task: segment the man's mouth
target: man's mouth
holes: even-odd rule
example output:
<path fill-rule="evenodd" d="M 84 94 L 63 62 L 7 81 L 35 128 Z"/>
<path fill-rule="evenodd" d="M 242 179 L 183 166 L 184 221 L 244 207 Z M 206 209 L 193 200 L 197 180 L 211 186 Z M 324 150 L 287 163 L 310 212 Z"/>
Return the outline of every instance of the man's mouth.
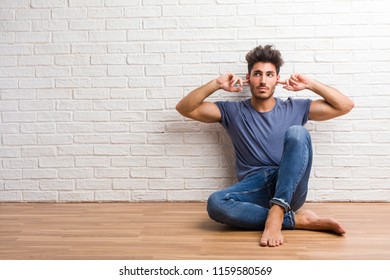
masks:
<path fill-rule="evenodd" d="M 260 90 L 262 91 L 270 89 L 269 88 L 264 86 L 260 86 L 256 88 Z"/>

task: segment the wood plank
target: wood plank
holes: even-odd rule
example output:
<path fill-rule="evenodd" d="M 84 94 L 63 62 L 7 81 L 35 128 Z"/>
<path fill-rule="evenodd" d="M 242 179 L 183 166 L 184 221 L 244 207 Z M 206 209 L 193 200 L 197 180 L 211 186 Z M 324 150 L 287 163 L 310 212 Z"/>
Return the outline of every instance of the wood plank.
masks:
<path fill-rule="evenodd" d="M 258 245 L 260 231 L 240 230 L 216 223 L 208 218 L 205 203 L 1 203 L 0 208 L 0 259 L 129 259 L 148 260 L 157 259 L 270 259 L 382 259 L 390 259 L 390 203 L 307 203 L 304 208 L 311 209 L 321 216 L 330 216 L 336 218 L 347 229 L 346 236 L 338 236 L 331 233 L 299 230 L 284 231 L 285 245 L 275 248 L 265 248 Z"/>

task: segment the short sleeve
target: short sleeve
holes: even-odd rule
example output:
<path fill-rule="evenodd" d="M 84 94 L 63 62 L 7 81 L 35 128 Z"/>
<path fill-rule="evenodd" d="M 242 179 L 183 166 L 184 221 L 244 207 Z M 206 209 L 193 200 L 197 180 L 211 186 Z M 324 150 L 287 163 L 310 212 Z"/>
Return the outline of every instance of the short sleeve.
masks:
<path fill-rule="evenodd" d="M 230 106 L 229 105 L 230 102 L 226 101 L 217 101 L 215 103 L 219 109 L 221 114 L 221 120 L 220 122 L 223 127 L 228 127 L 230 118 L 229 117 L 230 110 L 229 109 Z"/>
<path fill-rule="evenodd" d="M 310 107 L 312 100 L 310 99 L 298 99 L 288 98 L 288 99 L 292 104 L 295 112 L 293 113 L 302 116 L 302 122 L 301 124 L 302 126 L 306 124 L 308 120 Z"/>

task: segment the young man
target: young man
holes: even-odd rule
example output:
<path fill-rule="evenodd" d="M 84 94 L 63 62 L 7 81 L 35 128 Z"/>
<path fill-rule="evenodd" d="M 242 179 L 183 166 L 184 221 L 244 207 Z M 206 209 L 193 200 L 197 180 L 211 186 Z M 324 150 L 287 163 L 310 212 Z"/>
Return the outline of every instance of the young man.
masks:
<path fill-rule="evenodd" d="M 256 47 L 246 55 L 248 70 L 245 81 L 231 72 L 221 76 L 192 91 L 177 104 L 176 108 L 183 116 L 206 123 L 220 122 L 224 127 L 231 138 L 235 149 L 238 183 L 228 188 L 215 192 L 209 197 L 207 208 L 210 217 L 217 222 L 243 228 L 263 230 L 259 245 L 272 247 L 283 245 L 282 229 L 327 230 L 341 235 L 346 232 L 337 221 L 331 218 L 321 218 L 309 210 L 297 210 L 305 203 L 312 160 L 312 151 L 310 135 L 303 126 L 308 120 L 321 121 L 331 119 L 348 113 L 354 106 L 353 101 L 335 89 L 301 74 L 294 74 L 284 82 L 280 80 L 279 72 L 283 62 L 280 52 L 269 45 Z M 229 92 L 240 92 L 245 82 L 250 88 L 253 97 L 244 101 L 236 102 L 206 102 L 205 99 L 216 91 L 222 89 Z M 285 89 L 290 91 L 311 90 L 322 98 L 317 100 L 289 98 L 285 101 L 273 96 L 277 84 L 282 84 Z"/>

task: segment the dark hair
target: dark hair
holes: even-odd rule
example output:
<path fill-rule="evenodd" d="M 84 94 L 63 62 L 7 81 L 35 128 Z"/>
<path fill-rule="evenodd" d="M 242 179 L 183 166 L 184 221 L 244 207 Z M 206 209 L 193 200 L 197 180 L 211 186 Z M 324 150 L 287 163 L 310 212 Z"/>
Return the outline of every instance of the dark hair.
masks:
<path fill-rule="evenodd" d="M 246 60 L 248 64 L 248 73 L 251 73 L 251 71 L 255 63 L 260 62 L 267 62 L 271 63 L 275 65 L 277 74 L 279 74 L 280 68 L 283 64 L 284 62 L 281 56 L 281 55 L 280 51 L 275 49 L 273 45 L 268 45 L 264 46 L 264 47 L 260 45 L 247 53 L 246 58 Z"/>

